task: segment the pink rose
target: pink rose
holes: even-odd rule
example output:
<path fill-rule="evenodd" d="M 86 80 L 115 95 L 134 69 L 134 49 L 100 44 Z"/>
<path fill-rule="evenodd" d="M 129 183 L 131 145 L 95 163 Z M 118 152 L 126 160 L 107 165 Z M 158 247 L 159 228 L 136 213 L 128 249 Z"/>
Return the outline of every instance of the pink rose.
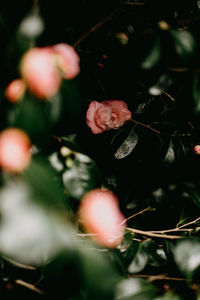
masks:
<path fill-rule="evenodd" d="M 57 57 L 57 64 L 60 69 L 62 73 L 62 76 L 66 79 L 72 79 L 79 74 L 80 70 L 80 65 L 79 67 L 80 60 L 78 55 L 72 46 L 71 46 L 67 44 L 61 43 L 52 47 L 53 50 Z"/>
<path fill-rule="evenodd" d="M 87 124 L 91 129 L 94 134 L 98 134 L 110 129 L 117 129 L 123 125 L 126 121 L 131 120 L 132 115 L 130 111 L 129 111 L 125 102 L 124 101 L 116 100 L 107 100 L 109 101 L 104 101 L 100 103 L 101 102 L 93 101 L 91 102 L 87 111 L 86 118 L 86 122 Z"/>
<path fill-rule="evenodd" d="M 6 129 L 0 133 L 0 166 L 3 170 L 11 172 L 16 173 L 23 171 L 29 164 L 31 159 L 31 152 L 30 154 L 31 143 L 29 138 L 25 132 L 19 129 L 13 128 L 8 128 L 10 129 Z"/>
<path fill-rule="evenodd" d="M 200 155 L 200 145 L 196 145 L 193 149 L 194 149 L 194 153 L 198 155 Z"/>
<path fill-rule="evenodd" d="M 99 189 L 95 189 L 95 190 L 88 192 L 83 198 L 80 205 L 79 212 L 80 221 L 84 229 L 89 233 L 94 234 L 93 238 L 94 238 L 96 242 L 103 246 L 111 248 L 115 247 L 121 242 L 123 238 L 125 225 L 123 221 L 125 220 L 119 208 L 118 199 L 111 191 L 107 191 Z"/>
<path fill-rule="evenodd" d="M 57 68 L 55 59 L 54 54 L 50 47 L 46 47 L 42 48 L 33 48 L 27 51 L 22 58 L 20 68 L 22 76 L 28 87 L 31 92 L 37 97 L 43 99 L 47 99 L 53 97 L 58 91 L 60 87 L 61 81 L 59 73 Z"/>
<path fill-rule="evenodd" d="M 11 81 L 5 90 L 5 94 L 7 98 L 9 101 L 14 103 L 19 101 L 23 98 L 26 88 L 25 82 L 21 79 L 18 79 Z"/>

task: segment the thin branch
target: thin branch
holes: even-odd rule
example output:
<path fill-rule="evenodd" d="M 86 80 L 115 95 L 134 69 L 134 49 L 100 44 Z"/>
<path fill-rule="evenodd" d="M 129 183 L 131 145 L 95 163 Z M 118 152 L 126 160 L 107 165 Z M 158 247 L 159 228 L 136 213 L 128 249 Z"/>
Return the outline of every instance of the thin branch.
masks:
<path fill-rule="evenodd" d="M 129 274 L 128 277 L 131 278 L 145 278 L 149 280 L 150 282 L 158 280 L 175 281 L 187 281 L 187 279 L 183 278 L 175 277 L 171 277 L 167 276 L 164 274 L 155 275 L 137 274 Z"/>
<path fill-rule="evenodd" d="M 131 120 L 136 124 L 140 125 L 149 129 L 159 134 L 160 134 L 162 133 L 158 130 L 152 127 L 147 124 L 142 123 L 133 119 Z M 170 133 L 169 135 L 171 135 Z"/>
<path fill-rule="evenodd" d="M 146 208 L 141 211 L 138 212 L 130 216 L 121 222 L 121 224 L 123 224 L 127 222 L 129 220 L 139 215 L 144 213 L 145 212 L 152 209 L 151 208 L 150 206 Z"/>
<path fill-rule="evenodd" d="M 136 3 L 128 2 L 120 1 L 116 2 L 123 5 L 134 6 L 143 6 L 146 4 L 141 2 Z"/>
<path fill-rule="evenodd" d="M 152 131 L 153 131 L 158 134 L 169 136 L 173 137 L 178 136 L 189 136 L 192 134 L 188 133 L 168 133 L 160 131 L 152 127 L 147 124 L 137 121 L 133 119 L 130 120 L 136 124 L 140 125 L 149 129 Z"/>
<path fill-rule="evenodd" d="M 174 72 L 182 73 L 183 72 L 188 72 L 191 70 L 187 68 L 177 68 L 173 67 L 175 68 L 170 68 L 167 70 Z M 198 73 L 200 72 L 200 68 L 198 68 L 193 70 Z"/>
<path fill-rule="evenodd" d="M 37 288 L 32 284 L 26 282 L 20 279 L 16 279 L 18 280 L 13 281 L 18 285 L 25 287 L 30 290 L 37 293 L 37 294 L 44 295 L 44 292 L 41 290 Z"/>
<path fill-rule="evenodd" d="M 165 91 L 163 91 L 164 94 L 174 102 L 175 102 L 175 100 L 170 94 Z"/>
<path fill-rule="evenodd" d="M 20 268 L 29 270 L 34 271 L 38 270 L 36 269 L 38 268 L 28 265 L 24 264 L 9 258 L 5 256 L 2 256 L 3 259 L 9 263 L 15 266 Z"/>
<path fill-rule="evenodd" d="M 192 221 L 187 223 L 180 226 L 179 225 L 179 229 L 182 228 L 189 226 L 193 224 L 194 224 L 200 220 L 200 217 L 196 218 L 196 219 Z"/>
<path fill-rule="evenodd" d="M 176 232 L 181 231 L 190 232 L 194 230 L 194 229 L 191 228 L 187 229 L 183 228 L 194 224 L 200 220 L 200 217 L 198 217 L 198 218 L 192 221 L 182 225 L 178 227 L 166 230 L 155 230 L 149 231 L 147 232 L 153 233 L 157 233 L 162 234 L 172 232 Z"/>
<path fill-rule="evenodd" d="M 159 233 L 161 234 L 173 232 L 181 232 L 179 231 L 184 232 L 191 232 L 195 229 L 190 228 L 188 229 L 174 228 L 173 229 L 165 230 L 153 230 L 148 232 L 155 233 Z"/>
<path fill-rule="evenodd" d="M 131 228 L 127 227 L 126 230 L 134 234 L 144 235 L 145 236 L 157 238 L 169 239 L 173 240 L 174 239 L 180 239 L 184 237 L 180 236 L 170 235 L 162 234 L 154 233 L 149 231 L 137 230 L 139 229 Z"/>
<path fill-rule="evenodd" d="M 113 12 L 104 19 L 95 25 L 90 28 L 89 31 L 82 35 L 73 45 L 74 48 L 76 48 L 92 33 L 93 33 L 102 26 L 110 20 L 112 19 L 113 15 L 115 12 L 115 11 Z"/>

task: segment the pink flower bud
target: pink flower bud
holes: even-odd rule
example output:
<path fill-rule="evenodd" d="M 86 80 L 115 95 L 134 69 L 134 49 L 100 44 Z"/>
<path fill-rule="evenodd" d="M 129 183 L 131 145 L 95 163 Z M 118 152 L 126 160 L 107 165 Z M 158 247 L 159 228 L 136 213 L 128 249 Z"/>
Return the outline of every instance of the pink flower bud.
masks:
<path fill-rule="evenodd" d="M 31 92 L 37 97 L 43 99 L 47 99 L 53 97 L 58 91 L 60 87 L 61 81 L 56 65 L 54 54 L 50 47 L 43 48 L 33 48 L 27 51 L 22 58 L 20 67 L 22 76 L 28 87 Z"/>
<path fill-rule="evenodd" d="M 53 50 L 57 57 L 57 62 L 58 66 L 60 69 L 64 78 L 67 79 L 72 79 L 79 74 L 80 70 L 80 65 L 79 67 L 80 60 L 78 55 L 72 46 L 71 46 L 67 44 L 61 43 L 52 47 Z"/>
<path fill-rule="evenodd" d="M 8 128 L 10 129 L 6 129 L 0 133 L 0 166 L 3 170 L 11 172 L 16 173 L 23 171 L 29 164 L 31 159 L 31 155 L 30 151 L 31 143 L 29 138 L 25 132 L 19 129 L 13 128 Z"/>
<path fill-rule="evenodd" d="M 117 129 L 123 125 L 126 121 L 131 120 L 132 115 L 130 111 L 129 111 L 125 102 L 124 101 L 116 100 L 110 100 L 101 102 L 93 101 L 90 104 L 86 114 L 86 121 L 87 125 L 91 128 L 91 130 L 94 134 L 98 134 L 110 129 Z"/>
<path fill-rule="evenodd" d="M 18 79 L 11 81 L 5 90 L 5 94 L 7 98 L 9 101 L 14 103 L 18 102 L 23 98 L 25 91 L 26 87 L 25 82 L 21 79 Z"/>
<path fill-rule="evenodd" d="M 194 153 L 198 155 L 200 155 L 200 145 L 196 145 L 193 149 L 194 149 Z"/>
<path fill-rule="evenodd" d="M 125 225 L 124 218 L 119 208 L 118 200 L 116 196 L 110 191 L 100 190 L 102 189 L 97 189 L 87 193 L 83 198 L 80 207 L 79 211 L 80 221 L 84 228 L 88 233 L 94 234 L 93 238 L 101 245 L 106 247 L 113 248 L 117 246 L 121 242 L 123 238 Z"/>

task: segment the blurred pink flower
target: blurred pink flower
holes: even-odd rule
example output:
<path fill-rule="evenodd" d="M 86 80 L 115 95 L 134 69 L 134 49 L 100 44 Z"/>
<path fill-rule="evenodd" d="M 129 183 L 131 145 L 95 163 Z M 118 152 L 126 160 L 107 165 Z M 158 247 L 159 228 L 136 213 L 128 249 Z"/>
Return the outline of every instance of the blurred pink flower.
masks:
<path fill-rule="evenodd" d="M 200 145 L 198 145 L 194 146 L 193 150 L 194 148 L 194 153 L 198 155 L 200 155 Z"/>
<path fill-rule="evenodd" d="M 22 171 L 29 165 L 31 158 L 30 147 L 31 149 L 31 143 L 29 138 L 25 132 L 19 129 L 13 128 L 8 128 L 10 129 L 6 129 L 0 133 L 0 166 L 3 170 L 8 171 L 15 173 L 21 172 Z"/>
<path fill-rule="evenodd" d="M 80 205 L 79 213 L 80 221 L 84 229 L 89 233 L 94 234 L 93 238 L 101 245 L 106 247 L 113 248 L 117 246 L 121 242 L 123 238 L 125 225 L 124 217 L 119 208 L 118 199 L 111 191 L 107 191 L 99 189 L 95 189 L 87 193 L 83 198 Z"/>
<path fill-rule="evenodd" d="M 87 124 L 91 129 L 94 134 L 98 134 L 110 129 L 117 129 L 123 125 L 126 121 L 131 120 L 132 115 L 130 111 L 129 111 L 125 102 L 120 100 L 109 100 L 101 102 L 93 101 L 90 104 L 86 114 L 86 122 Z"/>
<path fill-rule="evenodd" d="M 79 74 L 80 70 L 80 65 L 79 67 L 80 60 L 78 55 L 72 46 L 71 46 L 67 44 L 61 43 L 53 46 L 52 47 L 53 50 L 57 57 L 57 64 L 60 69 L 62 73 L 62 76 L 66 79 L 72 79 Z"/>
<path fill-rule="evenodd" d="M 22 58 L 20 68 L 22 76 L 28 87 L 31 92 L 37 97 L 43 99 L 47 99 L 53 97 L 58 91 L 60 87 L 61 81 L 59 73 L 56 64 L 54 53 L 50 47 L 38 48 L 34 47 L 27 51 Z"/>
<path fill-rule="evenodd" d="M 8 84 L 8 85 L 5 90 L 5 94 L 7 98 L 9 101 L 14 103 L 19 101 L 23 98 L 26 88 L 25 82 L 21 79 L 16 79 L 12 81 Z"/>

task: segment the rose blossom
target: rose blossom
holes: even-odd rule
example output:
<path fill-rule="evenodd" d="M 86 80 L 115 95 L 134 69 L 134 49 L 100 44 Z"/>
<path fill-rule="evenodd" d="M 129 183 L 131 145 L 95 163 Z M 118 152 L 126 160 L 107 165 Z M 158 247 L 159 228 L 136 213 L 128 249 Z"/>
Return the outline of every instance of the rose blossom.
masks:
<path fill-rule="evenodd" d="M 84 228 L 88 233 L 94 234 L 93 238 L 101 245 L 111 248 L 115 247 L 122 241 L 125 227 L 124 217 L 120 211 L 117 197 L 110 191 L 107 191 L 99 189 L 96 189 L 87 193 L 86 193 L 82 200 L 80 205 L 79 212 L 80 221 Z"/>
<path fill-rule="evenodd" d="M 53 97 L 58 91 L 60 87 L 61 81 L 58 70 L 56 64 L 54 53 L 50 47 L 39 48 L 35 47 L 27 51 L 22 58 L 20 68 L 22 76 L 28 87 L 31 92 L 37 97 L 43 99 L 47 99 Z"/>
<path fill-rule="evenodd" d="M 101 102 L 93 101 L 92 101 L 89 106 L 86 115 L 86 122 L 87 124 L 91 129 L 94 134 L 98 134 L 110 129 L 117 129 L 123 125 L 126 121 L 131 120 L 132 115 L 130 111 L 129 111 L 125 102 L 124 101 L 116 100 L 110 100 Z"/>
<path fill-rule="evenodd" d="M 78 55 L 72 46 L 71 46 L 67 44 L 61 43 L 53 46 L 52 45 L 52 50 L 53 50 L 57 57 L 57 64 L 60 69 L 62 73 L 62 76 L 66 79 L 72 79 L 76 76 L 77 76 L 80 71 L 80 65 L 79 67 L 80 60 Z"/>
<path fill-rule="evenodd" d="M 20 101 L 22 98 L 25 92 L 26 87 L 25 82 L 21 79 L 16 79 L 12 81 L 8 85 L 5 90 L 5 94 L 7 98 L 9 101 L 14 103 Z"/>
<path fill-rule="evenodd" d="M 0 166 L 3 170 L 12 172 L 17 173 L 22 171 L 29 165 L 31 157 L 30 148 L 31 147 L 31 143 L 29 138 L 25 132 L 19 129 L 13 128 L 8 128 L 10 129 L 6 129 L 0 133 Z"/>
<path fill-rule="evenodd" d="M 200 155 L 200 145 L 196 145 L 193 149 L 194 149 L 194 153 L 198 155 Z"/>

